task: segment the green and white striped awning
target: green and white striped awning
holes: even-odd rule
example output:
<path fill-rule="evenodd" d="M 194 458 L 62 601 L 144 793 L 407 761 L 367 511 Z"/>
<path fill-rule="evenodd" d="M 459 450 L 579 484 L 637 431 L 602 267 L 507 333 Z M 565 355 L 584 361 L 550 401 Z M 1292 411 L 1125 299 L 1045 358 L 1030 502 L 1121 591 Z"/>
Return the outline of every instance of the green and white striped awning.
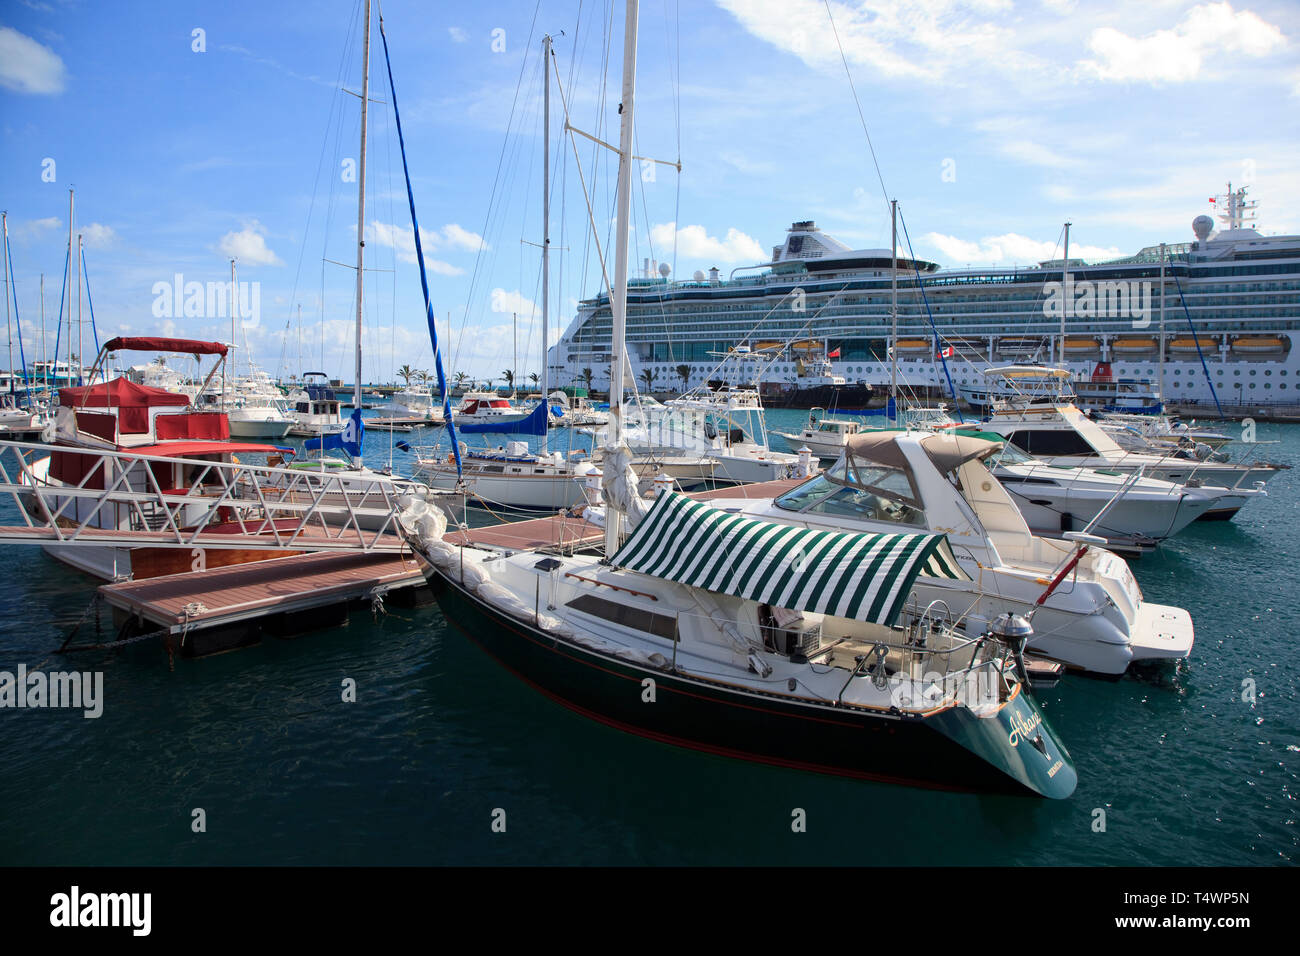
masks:
<path fill-rule="evenodd" d="M 891 625 L 905 604 L 914 579 L 921 573 L 934 577 L 969 580 L 953 556 L 945 535 L 924 533 L 858 533 L 811 529 L 732 514 L 677 493 L 661 494 L 612 561 L 617 566 L 691 586 L 795 610 L 803 610 Z"/>

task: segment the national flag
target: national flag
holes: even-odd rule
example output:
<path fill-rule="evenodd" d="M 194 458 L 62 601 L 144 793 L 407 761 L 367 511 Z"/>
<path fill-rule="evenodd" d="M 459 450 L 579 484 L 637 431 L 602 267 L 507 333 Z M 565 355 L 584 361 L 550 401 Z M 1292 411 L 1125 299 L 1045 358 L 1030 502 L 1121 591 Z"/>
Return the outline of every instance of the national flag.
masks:
<path fill-rule="evenodd" d="M 937 354 L 935 358 L 944 359 L 955 357 L 955 349 L 950 346 L 941 349 Z"/>
<path fill-rule="evenodd" d="M 841 352 L 838 348 L 834 350 L 827 353 L 827 358 L 838 358 L 841 356 Z"/>

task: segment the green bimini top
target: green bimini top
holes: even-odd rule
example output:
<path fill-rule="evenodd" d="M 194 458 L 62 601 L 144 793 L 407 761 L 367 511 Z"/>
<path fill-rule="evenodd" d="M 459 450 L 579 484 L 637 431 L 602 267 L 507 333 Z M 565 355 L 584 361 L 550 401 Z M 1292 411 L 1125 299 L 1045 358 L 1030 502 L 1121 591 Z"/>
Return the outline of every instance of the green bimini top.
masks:
<path fill-rule="evenodd" d="M 613 565 L 695 587 L 794 610 L 810 611 L 892 626 L 904 606 L 915 578 L 922 572 L 932 577 L 968 580 L 951 551 L 946 535 L 923 533 L 861 533 L 811 529 L 732 514 L 677 493 L 663 493 L 614 558 Z"/>

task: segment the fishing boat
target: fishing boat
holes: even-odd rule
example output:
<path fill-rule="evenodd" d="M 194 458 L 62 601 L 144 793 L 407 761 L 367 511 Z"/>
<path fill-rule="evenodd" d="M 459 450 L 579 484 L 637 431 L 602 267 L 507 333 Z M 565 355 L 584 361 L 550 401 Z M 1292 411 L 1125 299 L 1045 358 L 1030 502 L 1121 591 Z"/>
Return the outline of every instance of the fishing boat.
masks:
<path fill-rule="evenodd" d="M 777 431 L 772 432 L 784 439 L 793 451 L 806 447 L 818 458 L 824 460 L 834 460 L 840 457 L 849 438 L 858 433 L 863 427 L 862 422 L 826 417 L 826 409 L 818 407 L 811 410 L 806 426 L 797 433 Z"/>
<path fill-rule="evenodd" d="M 930 786 L 1027 792 L 1062 799 L 1073 791 L 1077 779 L 1069 756 L 1031 696 L 1007 626 L 998 635 L 958 630 L 939 607 L 898 624 L 916 575 L 932 561 L 960 576 L 943 535 L 908 533 L 881 535 L 800 533 L 793 528 L 736 516 L 666 490 L 644 511 L 622 432 L 622 396 L 613 400 L 603 483 L 609 510 L 603 548 L 573 554 L 450 544 L 441 512 L 413 503 L 401 520 L 446 618 L 510 670 L 561 703 L 600 722 L 662 742 L 792 768 Z M 637 0 L 627 3 L 617 197 L 612 382 L 623 378 Z"/>
<path fill-rule="evenodd" d="M 287 434 L 302 437 L 314 437 L 341 433 L 345 425 L 341 415 L 341 404 L 334 389 L 329 382 L 328 376 L 323 372 L 305 372 L 301 388 L 289 396 L 293 409 L 292 413 L 295 423 L 290 428 Z"/>

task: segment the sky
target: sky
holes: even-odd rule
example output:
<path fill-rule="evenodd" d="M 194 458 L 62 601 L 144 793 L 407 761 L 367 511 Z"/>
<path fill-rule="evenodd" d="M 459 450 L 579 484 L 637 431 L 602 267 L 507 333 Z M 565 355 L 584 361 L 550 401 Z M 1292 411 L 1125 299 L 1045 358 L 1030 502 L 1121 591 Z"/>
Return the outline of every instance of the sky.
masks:
<path fill-rule="evenodd" d="M 1071 256 L 1095 261 L 1193 237 L 1190 224 L 1230 182 L 1249 186 L 1263 234 L 1300 233 L 1300 5 L 1291 0 L 1144 0 L 643 0 L 637 78 L 631 262 L 667 261 L 676 277 L 764 262 L 793 221 L 810 219 L 852 248 L 889 247 L 888 198 L 897 198 L 913 252 L 945 267 L 1022 265 L 1059 257 L 1063 222 L 1071 221 Z M 0 209 L 6 210 L 13 269 L 10 340 L 31 360 L 41 355 L 41 275 L 48 354 L 52 349 L 68 245 L 70 188 L 86 267 L 73 341 L 91 359 L 90 304 L 101 341 L 112 335 L 167 335 L 235 341 L 240 369 L 249 358 L 276 377 L 320 369 L 351 382 L 354 359 L 362 2 L 0 0 Z M 391 0 L 382 7 L 434 312 L 449 372 L 497 382 L 508 367 L 523 377 L 541 372 L 542 34 L 552 36 L 550 342 L 603 283 L 600 248 L 613 275 L 614 154 L 563 126 L 617 143 L 625 3 L 578 0 L 460 4 Z M 391 383 L 400 367 L 432 371 L 433 365 L 376 5 L 371 35 L 362 380 Z M 224 296 L 234 257 L 240 306 L 234 330 Z"/>

